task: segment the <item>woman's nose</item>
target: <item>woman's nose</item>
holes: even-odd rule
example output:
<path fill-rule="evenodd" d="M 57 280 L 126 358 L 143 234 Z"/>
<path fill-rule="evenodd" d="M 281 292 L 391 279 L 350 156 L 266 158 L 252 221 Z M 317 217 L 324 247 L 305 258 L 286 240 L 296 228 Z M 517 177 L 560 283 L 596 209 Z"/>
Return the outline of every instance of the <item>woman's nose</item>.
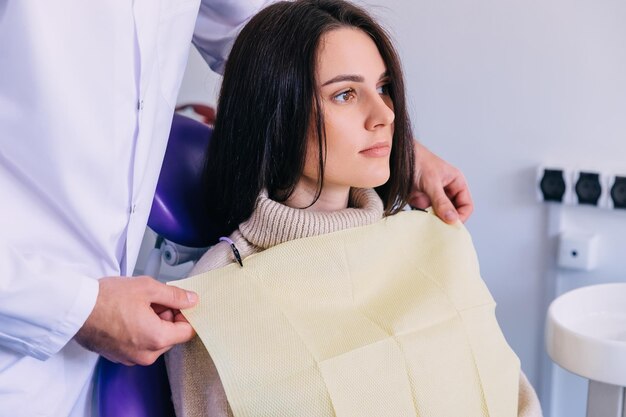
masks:
<path fill-rule="evenodd" d="M 373 130 L 385 126 L 391 125 L 395 119 L 395 115 L 391 98 L 387 95 L 377 95 L 373 97 L 370 104 L 369 114 L 366 123 L 366 128 L 369 130 Z"/>

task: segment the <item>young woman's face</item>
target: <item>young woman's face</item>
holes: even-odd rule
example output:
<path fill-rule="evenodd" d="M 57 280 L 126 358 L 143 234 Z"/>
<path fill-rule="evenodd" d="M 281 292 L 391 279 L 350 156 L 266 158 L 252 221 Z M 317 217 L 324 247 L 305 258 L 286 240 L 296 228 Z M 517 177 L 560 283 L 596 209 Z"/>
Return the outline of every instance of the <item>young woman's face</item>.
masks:
<path fill-rule="evenodd" d="M 317 87 L 324 115 L 327 149 L 324 173 L 324 189 L 352 187 L 369 188 L 379 186 L 388 181 L 390 173 L 389 162 L 394 126 L 393 104 L 387 90 L 390 81 L 386 73 L 386 66 L 376 46 L 370 37 L 361 30 L 350 28 L 341 28 L 327 33 L 321 38 L 318 54 L 316 74 Z M 312 132 L 309 136 L 303 179 L 316 185 L 318 176 L 318 147 L 316 135 Z"/>

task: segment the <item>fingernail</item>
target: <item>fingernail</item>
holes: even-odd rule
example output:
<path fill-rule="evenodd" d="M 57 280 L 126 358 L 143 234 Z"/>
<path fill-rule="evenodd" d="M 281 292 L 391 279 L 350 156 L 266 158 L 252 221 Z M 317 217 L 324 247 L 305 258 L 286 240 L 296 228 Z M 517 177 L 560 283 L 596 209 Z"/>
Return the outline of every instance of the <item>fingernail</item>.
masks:
<path fill-rule="evenodd" d="M 189 302 L 193 303 L 197 302 L 198 298 L 198 296 L 197 294 L 193 292 L 188 291 L 186 292 L 187 296 Z"/>
<path fill-rule="evenodd" d="M 457 215 L 455 211 L 449 210 L 444 215 L 445 220 L 448 221 L 453 221 L 457 219 Z"/>

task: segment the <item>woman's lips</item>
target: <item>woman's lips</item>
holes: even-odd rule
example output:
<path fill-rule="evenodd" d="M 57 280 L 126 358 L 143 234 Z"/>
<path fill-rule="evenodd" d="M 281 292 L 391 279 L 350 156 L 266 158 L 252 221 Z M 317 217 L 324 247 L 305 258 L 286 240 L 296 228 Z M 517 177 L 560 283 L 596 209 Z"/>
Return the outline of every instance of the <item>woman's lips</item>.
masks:
<path fill-rule="evenodd" d="M 359 152 L 362 155 L 368 157 L 385 157 L 389 155 L 391 148 L 388 143 L 378 143 L 370 147 Z"/>

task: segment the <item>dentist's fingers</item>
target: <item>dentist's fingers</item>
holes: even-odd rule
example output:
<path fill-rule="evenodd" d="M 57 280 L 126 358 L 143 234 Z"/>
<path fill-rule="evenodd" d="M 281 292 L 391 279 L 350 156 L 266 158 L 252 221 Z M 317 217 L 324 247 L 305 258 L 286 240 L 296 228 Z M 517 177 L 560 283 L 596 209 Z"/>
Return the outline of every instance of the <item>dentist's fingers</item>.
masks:
<path fill-rule="evenodd" d="M 154 347 L 157 349 L 169 348 L 177 344 L 186 342 L 192 339 L 195 333 L 190 324 L 186 321 L 176 321 L 172 322 L 168 321 L 162 321 L 161 325 L 162 329 L 162 337 L 159 341 L 159 344 Z"/>
<path fill-rule="evenodd" d="M 473 210 L 473 203 L 467 185 L 463 176 L 459 173 L 457 176 L 453 177 L 451 181 L 447 183 L 434 181 L 426 182 L 425 186 L 425 190 L 430 196 L 431 204 L 437 216 L 448 223 L 453 223 L 460 219 L 461 221 L 465 222 Z"/>
<path fill-rule="evenodd" d="M 128 278 L 120 277 L 108 277 L 99 280 L 100 290 L 93 310 L 83 326 L 75 336 L 75 340 L 88 349 L 94 351 L 111 360 L 129 365 L 136 364 L 147 365 L 152 363 L 164 352 L 176 344 L 188 341 L 193 337 L 194 331 L 182 316 L 178 309 L 192 307 L 197 301 L 197 295 L 161 283 L 149 277 Z"/>
<path fill-rule="evenodd" d="M 169 308 L 155 304 L 153 304 L 152 307 L 155 312 L 161 319 L 162 320 L 170 321 L 170 322 L 174 321 L 175 313 L 176 315 L 175 311 Z"/>
<path fill-rule="evenodd" d="M 435 155 L 422 145 L 415 141 L 415 172 L 412 192 L 409 201 L 411 205 L 420 208 L 433 207 L 437 216 L 448 223 L 453 223 L 460 219 L 466 222 L 473 210 L 473 202 L 465 179 L 461 171 Z"/>
<path fill-rule="evenodd" d="M 413 192 L 410 198 L 409 203 L 412 207 L 415 207 L 421 209 L 425 209 L 432 206 L 431 201 L 427 194 L 422 192 Z"/>
<path fill-rule="evenodd" d="M 467 184 L 463 176 L 459 175 L 449 184 L 445 188 L 446 193 L 456 210 L 461 221 L 464 222 L 468 220 L 473 211 L 474 207 L 473 201 Z"/>
<path fill-rule="evenodd" d="M 150 294 L 151 302 L 165 307 L 178 310 L 192 307 L 197 303 L 198 297 L 194 292 L 186 291 L 177 287 L 163 284 L 156 281 L 148 277 L 139 277 L 138 279 L 149 279 L 151 290 Z"/>
<path fill-rule="evenodd" d="M 428 184 L 428 186 L 425 190 L 430 197 L 432 205 L 436 215 L 447 223 L 453 223 L 458 220 L 459 216 L 452 202 L 440 184 Z"/>

